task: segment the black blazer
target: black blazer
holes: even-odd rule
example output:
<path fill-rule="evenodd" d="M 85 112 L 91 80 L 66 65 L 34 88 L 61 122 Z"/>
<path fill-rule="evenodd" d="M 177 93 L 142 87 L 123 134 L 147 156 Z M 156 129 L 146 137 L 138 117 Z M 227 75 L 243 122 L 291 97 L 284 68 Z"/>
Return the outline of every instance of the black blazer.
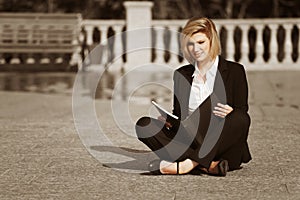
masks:
<path fill-rule="evenodd" d="M 222 103 L 230 105 L 233 109 L 233 113 L 238 111 L 243 112 L 248 115 L 248 88 L 246 76 L 245 71 L 243 66 L 237 63 L 226 60 L 220 56 L 219 57 L 218 71 L 217 73 L 213 93 L 220 101 Z M 173 114 L 177 116 L 183 121 L 188 115 L 188 110 L 191 87 L 193 79 L 192 75 L 193 75 L 195 68 L 193 65 L 189 64 L 179 68 L 180 69 L 175 70 L 173 78 L 174 82 L 174 91 L 173 110 Z"/>

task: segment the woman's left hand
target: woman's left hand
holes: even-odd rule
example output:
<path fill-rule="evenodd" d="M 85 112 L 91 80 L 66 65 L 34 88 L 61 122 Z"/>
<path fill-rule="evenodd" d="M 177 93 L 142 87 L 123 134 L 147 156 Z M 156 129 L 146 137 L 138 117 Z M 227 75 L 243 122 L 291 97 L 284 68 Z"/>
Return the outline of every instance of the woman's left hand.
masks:
<path fill-rule="evenodd" d="M 233 108 L 230 106 L 226 104 L 226 105 L 219 103 L 218 103 L 216 107 L 214 107 L 213 113 L 217 116 L 224 118 L 230 113 L 233 111 Z"/>

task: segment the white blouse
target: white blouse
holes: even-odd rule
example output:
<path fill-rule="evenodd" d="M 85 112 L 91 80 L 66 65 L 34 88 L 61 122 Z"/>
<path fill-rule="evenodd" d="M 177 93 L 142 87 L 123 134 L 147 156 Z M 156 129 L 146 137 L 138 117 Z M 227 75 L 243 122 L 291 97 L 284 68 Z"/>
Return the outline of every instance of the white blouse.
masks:
<path fill-rule="evenodd" d="M 213 91 L 214 84 L 218 66 L 219 61 L 219 57 L 217 56 L 211 68 L 207 71 L 206 76 L 206 81 L 204 82 L 199 78 L 200 74 L 199 67 L 198 69 L 197 63 L 193 66 L 195 66 L 195 70 L 193 75 L 193 80 L 191 88 L 190 96 L 189 101 L 189 115 L 198 108 L 205 99 L 209 96 L 210 96 Z"/>

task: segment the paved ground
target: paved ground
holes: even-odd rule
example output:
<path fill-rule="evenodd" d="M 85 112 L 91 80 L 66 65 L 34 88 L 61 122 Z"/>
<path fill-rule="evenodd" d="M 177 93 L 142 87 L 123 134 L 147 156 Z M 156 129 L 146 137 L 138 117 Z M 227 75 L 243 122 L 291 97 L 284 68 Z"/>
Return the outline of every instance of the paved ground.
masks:
<path fill-rule="evenodd" d="M 0 101 L 1 105 L 0 114 L 0 199 L 171 199 L 291 199 L 300 199 L 300 167 L 299 163 L 300 109 L 300 72 L 248 72 L 250 87 L 250 113 L 252 121 L 249 139 L 249 144 L 253 157 L 252 161 L 240 170 L 231 172 L 225 178 L 202 175 L 167 176 L 154 176 L 126 173 L 102 166 L 100 162 L 90 155 L 81 142 L 75 128 L 72 113 L 72 100 L 70 94 L 43 94 L 19 92 L 0 92 Z M 126 139 L 110 120 L 109 101 L 105 100 L 96 100 L 96 106 L 97 112 L 102 126 L 117 146 L 141 151 L 148 149 L 135 139 Z M 143 114 L 145 109 L 141 108 L 132 111 L 135 118 Z M 113 140 L 119 136 L 124 139 Z"/>

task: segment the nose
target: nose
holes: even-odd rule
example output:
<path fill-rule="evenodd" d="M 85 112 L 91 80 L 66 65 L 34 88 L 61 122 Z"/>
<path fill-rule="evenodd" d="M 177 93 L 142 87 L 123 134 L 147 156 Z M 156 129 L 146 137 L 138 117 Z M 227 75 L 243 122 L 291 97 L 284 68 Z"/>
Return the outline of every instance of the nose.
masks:
<path fill-rule="evenodd" d="M 196 52 L 200 50 L 201 49 L 199 44 L 198 43 L 194 43 L 194 51 Z"/>

